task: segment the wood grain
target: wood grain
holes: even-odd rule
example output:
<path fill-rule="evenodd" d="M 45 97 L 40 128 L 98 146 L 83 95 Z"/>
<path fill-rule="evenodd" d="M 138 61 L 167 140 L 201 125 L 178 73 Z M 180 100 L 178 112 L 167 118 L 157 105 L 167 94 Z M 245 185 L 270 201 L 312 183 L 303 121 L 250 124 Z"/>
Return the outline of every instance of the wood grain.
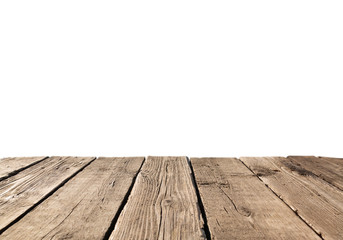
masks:
<path fill-rule="evenodd" d="M 232 158 L 191 158 L 191 163 L 193 167 L 195 178 L 204 207 L 211 235 L 211 239 L 320 239 L 316 233 L 310 228 L 286 205 L 274 194 L 247 168 L 238 159 Z"/>
<path fill-rule="evenodd" d="M 8 225 L 30 209 L 42 199 L 50 194 L 54 190 L 59 187 L 62 183 L 72 176 L 94 159 L 91 157 L 51 157 L 32 166 L 0 182 L 0 233 Z"/>
<path fill-rule="evenodd" d="M 191 171 L 186 157 L 148 157 L 139 174 L 128 201 L 123 210 L 120 216 L 110 239 L 205 239 L 205 235 L 203 229 L 203 220 L 198 206 L 196 193 L 194 187 L 191 177 Z"/>
<path fill-rule="evenodd" d="M 47 158 L 48 157 L 17 157 L 19 158 L 13 157 L 15 158 L 6 158 L 0 159 L 0 181 L 13 175 Z"/>
<path fill-rule="evenodd" d="M 288 158 L 291 164 L 295 167 L 303 169 L 310 172 L 314 174 L 341 190 L 343 190 L 343 159 L 337 158 L 318 157 L 310 156 L 289 156 Z"/>
<path fill-rule="evenodd" d="M 322 235 L 324 239 L 342 239 L 343 233 L 343 195 L 341 191 L 308 170 L 303 168 L 290 159 L 279 157 L 266 157 L 262 158 L 241 158 L 242 161 L 259 176 L 262 181 L 266 184 L 290 206 L 317 232 Z"/>
<path fill-rule="evenodd" d="M 18 222 L 12 226 L 1 235 L 4 239 L 103 239 L 128 190 L 144 159 L 143 157 L 136 157 L 134 158 L 101 158 L 97 159 L 86 168 L 67 183 Z"/>

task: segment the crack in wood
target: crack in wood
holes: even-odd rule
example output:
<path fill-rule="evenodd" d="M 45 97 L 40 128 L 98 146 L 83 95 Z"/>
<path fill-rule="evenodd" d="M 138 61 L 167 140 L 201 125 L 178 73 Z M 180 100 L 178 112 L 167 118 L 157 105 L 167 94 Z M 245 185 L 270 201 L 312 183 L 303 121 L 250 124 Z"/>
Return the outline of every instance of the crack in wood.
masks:
<path fill-rule="evenodd" d="M 262 182 L 263 182 L 266 187 L 276 196 L 290 209 L 294 212 L 294 214 L 300 218 L 316 235 L 322 239 L 324 239 L 321 233 L 314 228 L 313 227 L 309 222 L 300 215 L 299 215 L 297 210 L 290 205 L 283 199 L 282 200 L 281 196 L 276 193 L 271 187 L 264 183 L 264 181 L 249 167 L 240 159 L 237 159 L 248 169 Z"/>
<path fill-rule="evenodd" d="M 108 240 L 110 237 L 117 223 L 119 217 L 125 206 L 128 201 L 130 195 L 132 191 L 134 185 L 136 181 L 138 175 L 141 171 L 142 167 L 143 166 L 146 159 L 147 158 L 144 158 L 138 170 L 133 178 L 130 186 L 118 209 L 118 210 L 115 215 L 111 222 L 110 227 L 109 227 L 104 235 L 103 240 Z"/>
<path fill-rule="evenodd" d="M 206 238 L 206 239 L 211 240 L 211 234 L 209 229 L 208 224 L 207 218 L 205 210 L 201 197 L 198 186 L 197 187 L 197 182 L 195 178 L 194 170 L 191 162 L 187 156 L 187 161 L 189 165 L 191 171 L 190 175 L 191 175 L 192 182 L 196 192 L 196 195 L 198 199 L 198 204 L 204 223 L 203 230 L 205 234 Z"/>

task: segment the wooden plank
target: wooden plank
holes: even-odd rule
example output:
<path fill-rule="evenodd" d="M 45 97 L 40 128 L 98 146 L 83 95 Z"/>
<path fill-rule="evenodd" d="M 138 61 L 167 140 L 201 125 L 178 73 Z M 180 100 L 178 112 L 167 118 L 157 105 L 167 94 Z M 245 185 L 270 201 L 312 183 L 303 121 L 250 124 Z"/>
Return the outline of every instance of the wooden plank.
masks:
<path fill-rule="evenodd" d="M 4 229 L 4 228 L 10 224 L 23 214 L 24 214 L 28 211 L 62 184 L 94 159 L 93 157 L 51 157 L 32 166 L 24 170 L 19 173 L 0 182 L 0 234 Z"/>
<path fill-rule="evenodd" d="M 243 164 L 238 159 L 232 158 L 191 158 L 191 163 L 193 168 L 196 181 L 204 207 L 211 236 L 211 239 L 320 239 L 316 233 L 309 227 L 285 204 L 274 194 Z"/>
<path fill-rule="evenodd" d="M 99 158 L 93 162 L 86 168 L 28 214 L 18 222 L 5 231 L 1 236 L 5 239 L 103 239 L 128 191 L 143 161 L 143 157 L 136 157 L 134 158 Z"/>
<path fill-rule="evenodd" d="M 37 163 L 47 158 L 48 157 L 17 157 L 19 158 L 13 157 L 15 158 L 6 158 L 0 159 L 0 181 L 13 175 Z"/>
<path fill-rule="evenodd" d="M 343 196 L 342 192 L 311 172 L 298 166 L 289 159 L 278 157 L 267 157 L 263 158 L 241 158 L 242 161 L 259 176 L 262 181 L 264 182 L 290 206 L 318 233 L 322 235 L 324 239 L 341 239 L 343 235 Z"/>
<path fill-rule="evenodd" d="M 205 234 L 203 230 L 203 220 L 198 206 L 196 192 L 191 177 L 191 171 L 186 157 L 148 157 L 139 174 L 128 201 L 123 210 L 120 216 L 110 239 L 205 239 Z"/>
<path fill-rule="evenodd" d="M 314 174 L 336 187 L 341 190 L 343 190 L 343 159 L 335 158 L 319 157 L 319 158 L 312 156 L 289 156 L 288 158 L 290 163 L 297 168 L 305 170 L 310 172 Z"/>

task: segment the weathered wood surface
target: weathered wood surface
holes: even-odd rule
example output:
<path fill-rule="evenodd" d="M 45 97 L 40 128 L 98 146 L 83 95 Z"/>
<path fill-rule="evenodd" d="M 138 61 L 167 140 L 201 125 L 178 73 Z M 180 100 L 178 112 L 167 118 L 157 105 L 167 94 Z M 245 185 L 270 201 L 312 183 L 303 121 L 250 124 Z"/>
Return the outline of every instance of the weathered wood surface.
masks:
<path fill-rule="evenodd" d="M 277 194 L 290 206 L 317 232 L 322 235 L 324 239 L 342 239 L 343 233 L 343 193 L 338 189 L 319 177 L 311 171 L 298 165 L 289 159 L 278 157 L 266 157 L 262 158 L 241 158 L 242 161 L 255 173 Z"/>
<path fill-rule="evenodd" d="M 324 239 L 343 239 L 343 159 L 338 158 L 289 156 L 288 158 L 276 157 L 252 158 L 191 158 L 195 179 L 187 157 L 149 157 L 145 162 L 143 158 L 85 158 L 79 157 L 23 158 L 9 158 L 0 160 L 0 239 L 156 239 L 204 239 L 208 237 L 215 239 L 319 239 L 321 234 Z M 207 226 L 203 220 L 205 216 L 207 220 Z"/>
<path fill-rule="evenodd" d="M 343 190 L 343 159 L 337 158 L 318 157 L 310 156 L 289 156 L 288 158 L 290 162 L 294 165 L 299 168 L 299 167 L 314 174 L 341 190 Z"/>
<path fill-rule="evenodd" d="M 203 230 L 203 220 L 198 205 L 196 194 L 191 177 L 191 171 L 186 157 L 148 157 L 139 174 L 128 201 L 123 210 L 120 216 L 110 239 L 205 239 L 205 234 Z"/>
<path fill-rule="evenodd" d="M 18 222 L 5 231 L 1 236 L 5 239 L 103 239 L 112 222 L 140 167 L 144 159 L 143 157 L 129 158 L 101 158 L 97 159 L 47 199 L 34 209 Z"/>
<path fill-rule="evenodd" d="M 48 157 L 22 157 L 14 158 L 16 157 L 12 158 L 6 158 L 0 159 L 0 181 L 13 175 L 41 161 Z"/>
<path fill-rule="evenodd" d="M 83 167 L 95 158 L 89 157 L 86 158 L 82 157 L 51 157 L 32 166 L 0 182 L 0 234 L 3 230 L 3 229 L 27 211 L 61 185 L 66 180 L 74 175 Z"/>
<path fill-rule="evenodd" d="M 247 168 L 238 159 L 230 158 L 191 158 L 191 162 L 199 191 L 204 207 L 211 236 L 212 239 L 320 239 L 316 233 L 309 227 L 286 205 L 274 194 Z"/>

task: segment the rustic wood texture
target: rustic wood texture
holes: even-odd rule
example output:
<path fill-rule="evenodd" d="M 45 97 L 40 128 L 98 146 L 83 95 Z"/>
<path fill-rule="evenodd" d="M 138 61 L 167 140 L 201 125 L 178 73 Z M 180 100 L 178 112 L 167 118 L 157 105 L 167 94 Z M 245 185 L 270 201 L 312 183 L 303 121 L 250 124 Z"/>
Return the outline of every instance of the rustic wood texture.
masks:
<path fill-rule="evenodd" d="M 5 231 L 1 236 L 5 239 L 103 239 L 107 231 L 110 227 L 111 223 L 131 185 L 133 180 L 139 169 L 144 159 L 143 157 L 129 158 L 98 158 L 67 183 L 18 222 Z"/>
<path fill-rule="evenodd" d="M 139 174 L 128 201 L 123 210 L 120 216 L 110 239 L 205 239 L 205 234 L 203 230 L 203 220 L 198 206 L 197 197 L 191 177 L 191 171 L 186 157 L 148 157 Z"/>
<path fill-rule="evenodd" d="M 313 169 L 308 166 L 303 164 L 305 168 L 288 158 L 276 157 L 266 157 L 262 158 L 241 158 L 242 161 L 259 176 L 262 181 L 266 184 L 277 194 L 291 207 L 317 232 L 322 235 L 324 239 L 342 239 L 343 233 L 343 193 L 341 191 L 313 173 Z"/>
<path fill-rule="evenodd" d="M 6 158 L 0 159 L 0 181 L 13 175 L 41 161 L 48 157 L 19 157 L 17 158 Z"/>
<path fill-rule="evenodd" d="M 50 194 L 54 190 L 60 186 L 65 180 L 73 176 L 78 171 L 92 160 L 95 159 L 90 157 L 86 158 L 82 157 L 51 157 L 32 166 L 0 182 L 0 233 L 8 225 L 30 209 L 42 199 Z"/>
<path fill-rule="evenodd" d="M 339 158 L 316 157 L 312 156 L 289 156 L 288 158 L 291 163 L 296 166 L 311 172 L 339 189 L 343 191 L 343 159 Z"/>
<path fill-rule="evenodd" d="M 288 156 L 290 157 L 230 158 L 192 158 L 190 163 L 186 157 L 149 157 L 145 162 L 143 157 L 110 158 L 78 157 L 56 157 L 8 158 L 0 160 L 0 239 L 116 239 L 218 239 L 343 239 L 343 158 L 336 158 L 305 156 Z"/>
<path fill-rule="evenodd" d="M 212 239 L 320 239 L 316 233 L 310 228 L 286 205 L 274 194 L 243 164 L 238 159 L 232 158 L 191 158 L 191 162 L 201 198 L 203 203 Z"/>

